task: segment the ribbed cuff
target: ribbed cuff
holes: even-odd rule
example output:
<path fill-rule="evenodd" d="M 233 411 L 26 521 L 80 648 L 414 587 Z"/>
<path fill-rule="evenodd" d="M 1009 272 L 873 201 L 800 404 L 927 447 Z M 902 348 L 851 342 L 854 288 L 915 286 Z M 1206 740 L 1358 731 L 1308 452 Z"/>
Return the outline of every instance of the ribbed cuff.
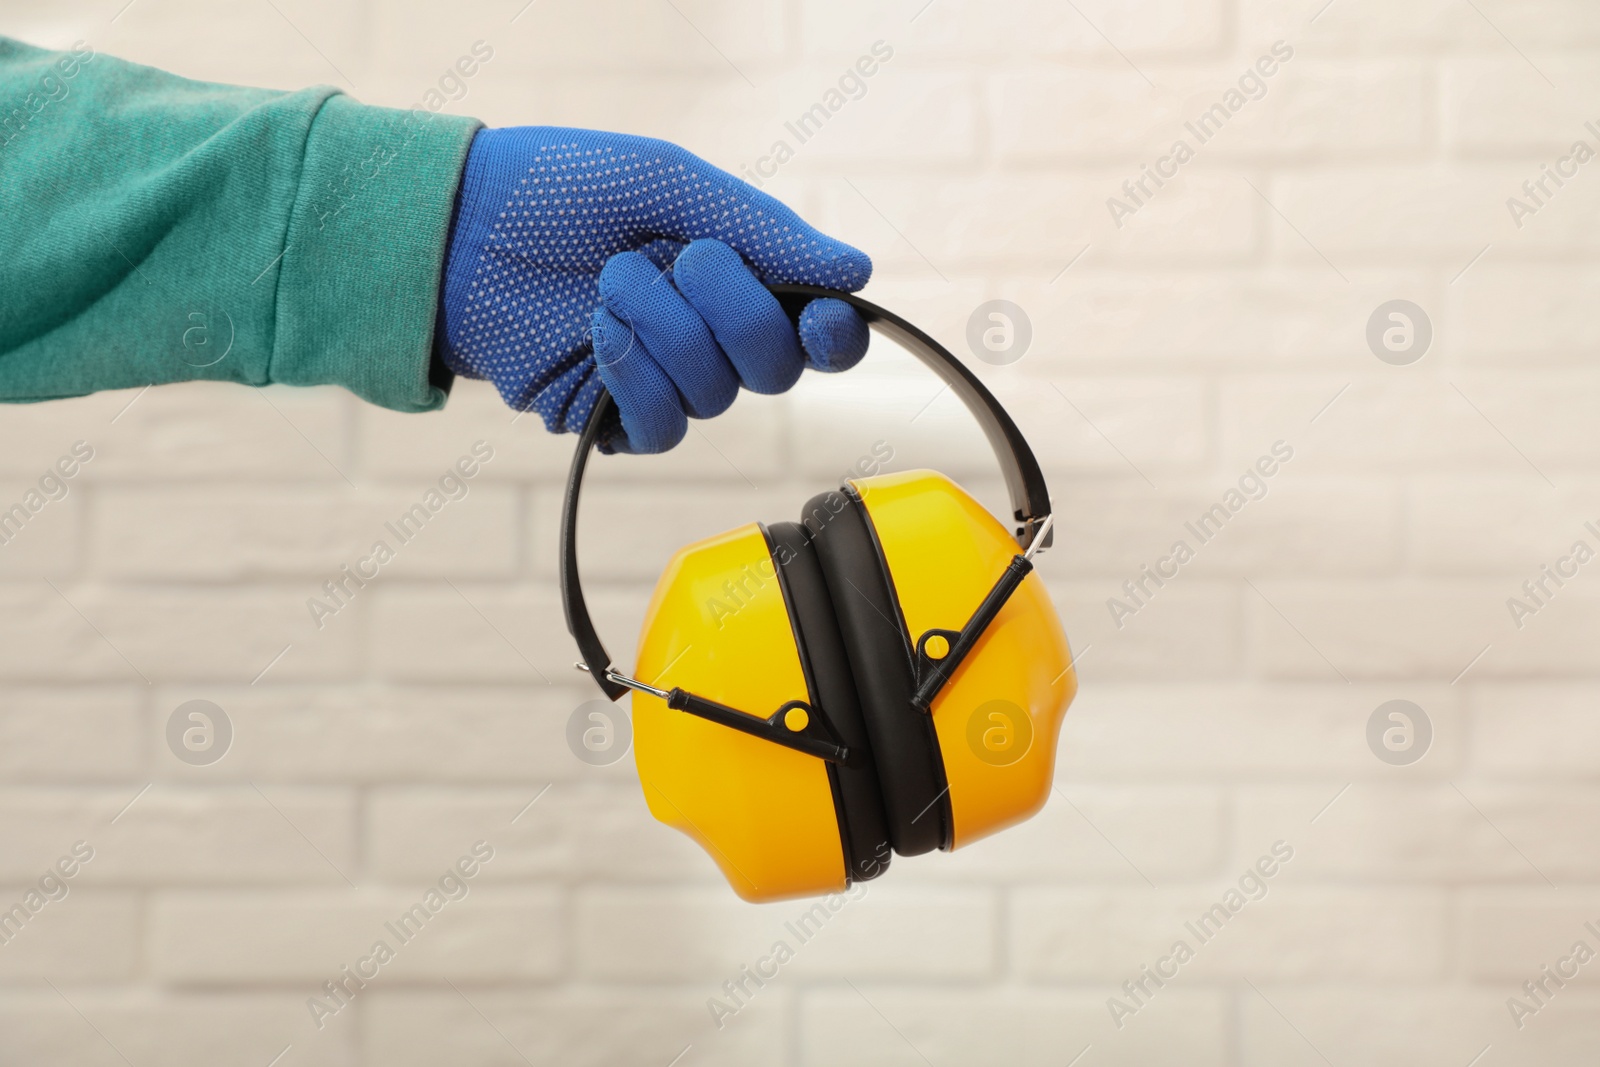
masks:
<path fill-rule="evenodd" d="M 452 211 L 469 144 L 481 123 L 471 118 L 366 106 L 337 94 L 326 101 L 312 124 L 278 278 L 275 341 L 269 379 L 295 385 L 336 384 L 377 405 L 410 413 L 442 407 L 449 387 L 433 367 L 433 336 Z"/>

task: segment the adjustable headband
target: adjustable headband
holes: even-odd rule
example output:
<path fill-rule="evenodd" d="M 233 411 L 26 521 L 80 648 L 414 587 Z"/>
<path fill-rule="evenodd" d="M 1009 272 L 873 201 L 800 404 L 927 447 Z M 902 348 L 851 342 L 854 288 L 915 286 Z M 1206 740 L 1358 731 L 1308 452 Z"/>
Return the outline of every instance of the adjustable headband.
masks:
<path fill-rule="evenodd" d="M 812 298 L 832 298 L 852 306 L 870 326 L 901 344 L 950 387 L 980 424 L 1000 464 L 1018 528 L 1015 536 L 1029 556 L 1051 543 L 1049 494 L 1042 472 L 1033 453 L 1014 421 L 980 380 L 936 340 L 905 319 L 857 295 L 809 285 L 783 284 L 767 286 L 793 319 Z M 587 462 L 603 428 L 615 409 L 614 399 L 603 390 L 579 438 L 564 495 L 560 552 L 561 587 L 567 626 L 583 655 L 580 663 L 612 701 L 621 698 L 629 689 L 611 669 L 611 660 L 594 627 L 583 595 L 576 554 L 577 505 Z"/>

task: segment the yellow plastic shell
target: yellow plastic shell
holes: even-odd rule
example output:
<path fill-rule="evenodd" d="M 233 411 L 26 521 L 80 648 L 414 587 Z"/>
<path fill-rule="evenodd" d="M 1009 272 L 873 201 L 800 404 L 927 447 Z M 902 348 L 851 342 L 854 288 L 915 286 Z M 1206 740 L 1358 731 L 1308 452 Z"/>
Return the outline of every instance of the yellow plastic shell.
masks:
<path fill-rule="evenodd" d="M 1077 686 L 1067 639 L 1038 572 L 1029 574 L 933 703 L 932 714 L 948 782 L 955 848 L 1028 818 L 1043 805 L 1052 786 L 1059 727 Z M 917 470 L 852 481 L 865 506 L 881 546 L 912 642 L 931 629 L 960 630 L 1019 550 L 1017 542 L 997 520 L 951 480 L 934 471 Z M 983 745 L 982 738 L 1028 737 L 1025 751 L 1000 755 Z M 1007 722 L 1016 715 L 1026 715 L 1027 722 Z"/>
<path fill-rule="evenodd" d="M 686 833 L 711 855 L 737 893 L 748 901 L 765 901 L 838 892 L 846 887 L 845 862 L 826 762 L 667 707 L 664 700 L 636 691 L 633 695 L 634 757 L 647 802 L 655 818 Z M 636 667 L 637 678 L 662 689 L 678 687 L 764 719 L 789 700 L 809 700 L 796 643 L 771 554 L 761 529 L 752 523 L 679 550 L 658 583 L 643 624 Z"/>

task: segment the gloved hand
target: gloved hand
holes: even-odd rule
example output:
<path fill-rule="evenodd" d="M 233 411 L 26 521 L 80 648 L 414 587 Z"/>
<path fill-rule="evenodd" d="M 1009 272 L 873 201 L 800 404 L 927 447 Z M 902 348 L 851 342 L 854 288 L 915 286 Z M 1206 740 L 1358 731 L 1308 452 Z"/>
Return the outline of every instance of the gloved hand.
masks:
<path fill-rule="evenodd" d="M 686 417 L 711 418 L 730 406 L 741 384 L 755 392 L 779 393 L 793 386 L 806 364 L 824 372 L 849 369 L 867 348 L 867 327 L 853 309 L 837 300 L 813 300 L 802 310 L 797 328 L 761 282 L 805 282 L 854 292 L 867 282 L 872 266 L 866 254 L 815 231 L 779 201 L 674 145 L 649 138 L 560 128 L 524 127 L 479 131 L 469 150 L 446 262 L 438 342 L 439 356 L 456 374 L 491 380 L 512 408 L 537 410 L 551 432 L 580 431 L 604 385 L 616 399 L 621 425 L 601 440 L 605 451 L 660 452 L 675 446 L 687 432 Z"/>

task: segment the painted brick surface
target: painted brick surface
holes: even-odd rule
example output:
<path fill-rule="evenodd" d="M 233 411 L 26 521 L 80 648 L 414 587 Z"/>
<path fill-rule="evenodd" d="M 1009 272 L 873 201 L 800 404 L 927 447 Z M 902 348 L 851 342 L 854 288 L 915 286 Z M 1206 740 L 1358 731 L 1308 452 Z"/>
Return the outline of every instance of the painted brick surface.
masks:
<path fill-rule="evenodd" d="M 1565 163 L 1578 139 L 1600 151 L 1600 8 L 1583 1 L 1017 0 L 686 0 L 212 4 L 180 0 L 42 5 L 0 0 L 0 33 L 54 46 L 74 42 L 197 78 L 290 88 L 324 82 L 388 107 L 414 104 L 478 40 L 495 52 L 447 108 L 497 124 L 575 125 L 663 136 L 734 172 L 753 167 L 876 41 L 894 53 L 763 186 L 875 258 L 871 295 L 944 340 L 1013 411 L 1050 477 L 1059 519 L 1056 548 L 1038 561 L 1078 656 L 1081 693 L 1063 727 L 1055 787 L 1037 818 L 955 854 L 902 860 L 856 899 L 746 906 L 697 846 L 650 819 L 630 758 L 590 765 L 567 748 L 569 715 L 596 695 L 576 671 L 556 589 L 556 524 L 571 445 L 465 380 L 442 412 L 410 416 L 369 408 L 337 390 L 174 385 L 0 411 L 0 514 L 80 440 L 95 451 L 64 494 L 0 539 L 0 1064 L 374 1067 L 659 1064 L 1371 1065 L 1592 1063 L 1600 1047 L 1593 965 L 1532 999 L 1523 986 L 1600 940 L 1600 561 L 1599 523 L 1600 162 Z M 955 399 L 911 360 L 881 343 L 858 371 L 739 402 L 664 458 L 598 460 L 582 523 L 592 606 L 611 649 L 626 665 L 655 578 L 679 545 L 748 521 L 784 521 L 878 448 L 894 470 L 935 466 L 1003 508 L 996 468 Z M 368 583 L 333 601 L 326 587 L 479 440 L 494 459 Z M 481 842 L 495 851 L 343 1006 L 327 991 Z M 1021 306 L 1033 340 L 1004 366 L 968 346 L 969 319 L 993 298 Z M 1384 350 L 1382 305 L 1418 304 L 1432 336 L 1425 353 Z M 1294 849 L 1257 899 L 1227 897 L 1279 840 Z M 795 951 L 773 979 L 729 992 L 782 939 Z M 1394 699 L 1423 708 L 1432 737 L 1416 762 L 1420 724 L 1373 715 Z M 218 728 L 191 701 L 221 706 L 233 734 L 222 759 L 207 763 Z M 1294 452 L 1258 490 L 1247 474 L 1281 440 Z M 1195 954 L 1160 985 L 1145 975 L 1187 938 Z M 1194 557 L 1158 584 L 1146 575 L 1183 540 Z M 1221 903 L 1227 921 L 1201 944 L 1185 926 Z M 1222 502 L 1228 518 L 1204 538 L 1188 527 Z M 1220 104 L 1230 116 L 1200 137 L 1187 126 Z M 1278 43 L 1293 56 L 1240 83 Z M 53 874 L 80 841 L 94 858 Z M 1194 156 L 1160 177 L 1181 137 Z"/>

